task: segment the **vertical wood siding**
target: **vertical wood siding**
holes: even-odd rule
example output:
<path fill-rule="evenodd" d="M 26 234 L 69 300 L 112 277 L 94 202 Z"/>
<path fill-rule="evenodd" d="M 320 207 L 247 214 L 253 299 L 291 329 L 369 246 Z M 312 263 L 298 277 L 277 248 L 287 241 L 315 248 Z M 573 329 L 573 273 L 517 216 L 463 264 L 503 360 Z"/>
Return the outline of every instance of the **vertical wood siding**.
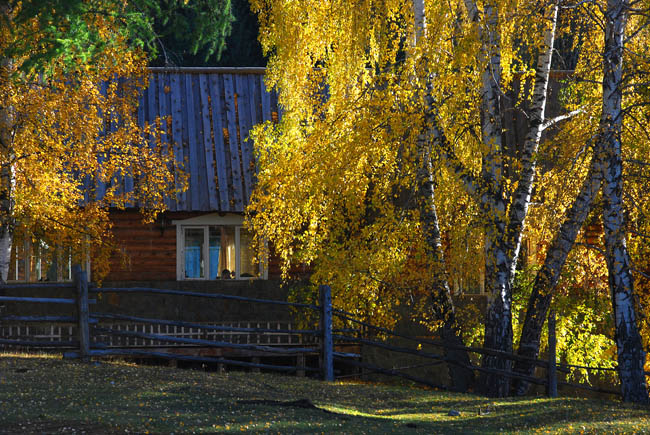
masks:
<path fill-rule="evenodd" d="M 170 211 L 204 211 L 243 212 L 248 203 L 255 181 L 255 161 L 250 131 L 255 125 L 265 121 L 278 119 L 277 97 L 266 89 L 263 78 L 263 70 L 244 69 L 240 71 L 233 69 L 206 68 L 177 70 L 151 69 L 148 87 L 140 97 L 137 115 L 139 125 L 156 124 L 159 129 L 159 137 L 143 137 L 143 146 L 156 147 L 158 140 L 163 146 L 163 152 L 173 152 L 177 162 L 181 163 L 189 177 L 189 188 L 175 197 L 166 199 L 166 205 Z M 134 180 L 128 176 L 115 181 L 121 190 L 132 191 L 134 187 Z M 102 198 L 106 190 L 106 183 L 98 182 L 94 193 L 98 199 Z M 134 203 L 127 206 L 139 207 L 144 204 Z"/>

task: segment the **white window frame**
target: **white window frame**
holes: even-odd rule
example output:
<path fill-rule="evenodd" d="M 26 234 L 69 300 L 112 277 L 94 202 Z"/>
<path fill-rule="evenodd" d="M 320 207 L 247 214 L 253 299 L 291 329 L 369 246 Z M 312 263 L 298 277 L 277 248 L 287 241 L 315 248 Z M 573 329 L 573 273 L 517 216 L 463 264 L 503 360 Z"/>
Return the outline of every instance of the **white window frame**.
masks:
<path fill-rule="evenodd" d="M 268 269 L 265 267 L 266 261 L 261 261 L 259 267 L 259 277 L 241 277 L 241 254 L 240 233 L 243 226 L 244 216 L 236 214 L 225 214 L 213 213 L 183 220 L 173 220 L 171 224 L 176 226 L 176 254 L 177 276 L 177 281 L 204 281 L 209 280 L 210 273 L 209 248 L 209 228 L 216 226 L 230 226 L 235 228 L 235 275 L 234 280 L 268 279 Z M 204 243 L 203 241 L 204 276 L 201 278 L 189 278 L 185 277 L 185 229 L 203 229 Z"/>

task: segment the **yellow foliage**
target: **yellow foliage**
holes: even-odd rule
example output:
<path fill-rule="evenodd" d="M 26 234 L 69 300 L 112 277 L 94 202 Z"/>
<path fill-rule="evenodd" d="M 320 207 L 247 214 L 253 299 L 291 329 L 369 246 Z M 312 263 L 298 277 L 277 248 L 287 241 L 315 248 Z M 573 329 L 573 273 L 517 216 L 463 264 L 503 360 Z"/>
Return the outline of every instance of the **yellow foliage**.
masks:
<path fill-rule="evenodd" d="M 260 19 L 260 42 L 270 56 L 266 84 L 277 88 L 284 113 L 280 124 L 267 123 L 253 132 L 259 165 L 258 184 L 249 209 L 249 222 L 260 242 L 268 240 L 280 256 L 285 276 L 295 264 L 308 263 L 314 267 L 313 283 L 331 283 L 335 305 L 390 326 L 395 320 L 395 305 L 408 299 L 421 300 L 436 266 L 427 262 L 420 218 L 409 199 L 415 194 L 416 136 L 424 130 L 422 91 L 428 80 L 434 78 L 432 92 L 441 127 L 462 164 L 478 179 L 488 146 L 481 137 L 481 76 L 486 60 L 476 23 L 468 19 L 465 1 L 426 2 L 427 36 L 416 44 L 412 0 L 362 0 L 351 3 L 338 0 L 290 1 L 252 0 L 252 7 Z M 590 18 L 601 14 L 598 2 L 587 2 L 580 11 L 562 10 L 556 37 L 581 47 L 574 74 L 561 76 L 560 104 L 568 111 L 580 110 L 579 114 L 553 128 L 535 158 L 539 159 L 533 201 L 526 222 L 525 237 L 537 245 L 536 262 L 543 260 L 546 249 L 586 175 L 592 154 L 590 143 L 598 129 L 602 97 L 601 80 L 602 31 Z M 469 197 L 456 176 L 434 155 L 437 210 L 442 229 L 448 281 L 465 289 L 479 286 L 484 263 L 485 217 L 474 199 Z M 531 0 L 501 0 L 493 2 L 497 7 L 497 34 L 500 39 L 502 76 L 499 86 L 517 112 L 530 99 L 536 58 L 550 20 L 544 20 L 540 8 L 551 5 Z M 503 151 L 503 172 L 499 187 L 507 198 L 517 187 L 521 166 L 516 148 Z M 589 274 L 603 266 L 583 250 L 572 257 L 570 271 L 581 284 L 591 283 Z M 624 132 L 630 158 L 647 159 L 647 145 L 640 144 L 640 130 L 629 129 Z M 640 17 L 630 19 L 632 29 L 642 25 Z M 629 104 L 645 96 L 636 94 L 625 101 Z M 580 285 L 566 285 L 562 288 L 575 292 Z M 570 37 L 580 28 L 581 38 Z M 590 297 L 587 292 L 569 297 Z M 643 35 L 634 44 L 646 43 Z M 562 328 L 575 328 L 569 321 Z"/>
<path fill-rule="evenodd" d="M 11 169 L 16 182 L 10 192 L 14 201 L 13 216 L 21 228 L 17 234 L 46 240 L 49 245 L 71 247 L 77 260 L 92 249 L 96 278 L 106 271 L 108 250 L 111 246 L 110 226 L 108 216 L 108 207 L 125 207 L 137 201 L 146 206 L 145 219 L 153 219 L 164 207 L 163 198 L 176 190 L 173 174 L 180 170 L 174 162 L 173 149 L 162 145 L 156 125 L 139 127 L 137 123 L 137 98 L 147 81 L 146 60 L 142 52 L 129 48 L 111 18 L 97 15 L 88 18 L 110 41 L 92 65 L 84 63 L 80 55 L 75 65 L 66 65 L 55 59 L 47 67 L 48 73 L 12 75 L 12 70 L 4 70 L 0 79 L 0 101 L 12 115 L 12 125 L 2 127 L 11 128 L 11 142 L 0 149 L 0 166 Z M 9 33 L 0 36 L 0 49 L 13 43 Z M 133 189 L 126 192 L 119 180 L 125 178 L 133 179 Z M 99 182 L 106 183 L 106 194 L 99 199 L 96 189 Z M 34 21 L 21 31 L 39 33 Z M 14 72 L 20 64 L 22 59 L 12 59 Z"/>

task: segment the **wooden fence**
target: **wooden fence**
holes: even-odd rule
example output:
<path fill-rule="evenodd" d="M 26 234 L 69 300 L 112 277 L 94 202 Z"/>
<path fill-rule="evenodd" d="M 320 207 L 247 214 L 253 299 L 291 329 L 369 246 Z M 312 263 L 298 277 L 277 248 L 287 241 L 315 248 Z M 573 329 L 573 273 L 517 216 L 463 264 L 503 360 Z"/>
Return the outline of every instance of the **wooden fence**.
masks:
<path fill-rule="evenodd" d="M 534 384 L 545 386 L 549 397 L 557 397 L 558 385 L 585 389 L 603 393 L 621 394 L 617 391 L 558 381 L 557 372 L 568 373 L 571 368 L 594 370 L 611 370 L 615 369 L 558 364 L 555 349 L 555 317 L 552 313 L 549 318 L 549 346 L 547 360 L 528 358 L 491 349 L 453 345 L 442 341 L 409 336 L 361 321 L 351 314 L 333 307 L 330 286 L 320 286 L 320 305 L 315 305 L 228 295 L 145 288 L 89 288 L 85 273 L 76 265 L 74 271 L 74 284 L 48 284 L 44 286 L 75 288 L 75 298 L 34 298 L 10 296 L 0 296 L 0 302 L 62 304 L 76 306 L 69 316 L 0 316 L 2 324 L 9 322 L 60 324 L 75 324 L 75 331 L 68 325 L 67 334 L 60 334 L 60 339 L 38 340 L 36 333 L 29 339 L 12 339 L 0 337 L 0 345 L 64 350 L 64 357 L 88 360 L 92 357 L 115 355 L 161 358 L 298 373 L 319 372 L 323 380 L 332 381 L 336 379 L 335 360 L 338 368 L 348 366 L 370 373 L 401 377 L 421 384 L 443 389 L 448 387 L 408 373 L 408 369 L 444 364 L 454 364 L 474 371 L 518 379 Z M 195 298 L 235 300 L 247 303 L 281 305 L 295 309 L 310 310 L 319 313 L 319 325 L 312 329 L 276 328 L 260 326 L 249 327 L 205 324 L 94 312 L 89 309 L 97 301 L 88 295 L 98 293 L 135 293 L 155 295 L 176 295 Z M 546 377 L 528 376 L 509 371 L 464 364 L 445 356 L 444 349 L 453 349 L 515 361 L 524 361 L 546 369 Z M 186 355 L 152 349 L 154 343 L 245 351 L 250 355 L 281 356 L 295 358 L 295 365 L 262 363 L 258 357 L 245 361 L 222 357 Z M 361 353 L 339 352 L 343 345 L 374 348 L 389 352 L 415 356 L 422 359 L 422 363 L 399 368 L 381 366 L 363 361 Z M 397 338 L 412 343 L 413 347 L 393 345 L 377 336 Z M 134 341 L 135 348 L 114 347 L 113 338 L 120 344 L 119 337 Z M 123 327 L 101 324 L 106 320 L 128 322 L 142 327 Z M 319 356 L 319 368 L 307 367 L 305 355 Z M 273 343 L 269 338 L 273 335 L 299 338 Z M 439 353 L 421 350 L 422 345 L 440 349 Z M 233 334 L 249 337 L 244 340 L 233 340 Z M 4 288 L 22 288 L 35 286 L 15 285 Z M 334 323 L 345 326 L 334 329 Z M 151 325 L 148 331 L 143 325 Z M 183 331 L 179 336 L 177 328 Z"/>
<path fill-rule="evenodd" d="M 11 323 L 7 330 L 29 335 L 31 339 L 20 339 L 0 338 L 0 345 L 64 351 L 64 357 L 81 359 L 86 361 L 95 356 L 117 355 L 160 358 L 299 373 L 320 371 L 324 380 L 334 380 L 333 357 L 360 358 L 359 354 L 335 352 L 332 336 L 332 311 L 329 287 L 323 286 L 323 303 L 319 305 L 292 303 L 284 301 L 250 298 L 240 296 L 148 288 L 89 288 L 85 272 L 75 265 L 73 273 L 74 282 L 69 284 L 58 284 L 6 285 L 4 289 L 45 287 L 75 289 L 75 298 L 43 298 L 8 296 L 0 296 L 0 302 L 52 304 L 65 304 L 74 306 L 69 316 L 0 316 L 0 322 L 5 325 Z M 170 295 L 217 300 L 234 300 L 248 303 L 280 305 L 297 309 L 311 310 L 320 313 L 320 327 L 313 329 L 278 328 L 257 324 L 247 327 L 209 324 L 157 319 L 91 311 L 91 307 L 97 300 L 88 296 L 96 293 L 135 293 L 155 295 Z M 210 348 L 238 350 L 247 355 L 263 355 L 295 358 L 296 365 L 283 365 L 258 362 L 259 357 L 253 357 L 251 362 L 220 357 L 209 357 L 158 351 L 152 348 L 152 343 Z M 29 334 L 29 328 L 23 324 L 46 323 L 54 330 L 56 324 L 67 324 L 59 329 L 58 340 L 53 334 Z M 319 355 L 319 368 L 308 367 L 305 363 L 305 355 Z M 121 338 L 130 339 L 131 348 L 113 347 L 113 341 Z M 107 321 L 130 322 L 106 326 L 102 322 Z M 148 331 L 144 325 L 153 326 Z"/>

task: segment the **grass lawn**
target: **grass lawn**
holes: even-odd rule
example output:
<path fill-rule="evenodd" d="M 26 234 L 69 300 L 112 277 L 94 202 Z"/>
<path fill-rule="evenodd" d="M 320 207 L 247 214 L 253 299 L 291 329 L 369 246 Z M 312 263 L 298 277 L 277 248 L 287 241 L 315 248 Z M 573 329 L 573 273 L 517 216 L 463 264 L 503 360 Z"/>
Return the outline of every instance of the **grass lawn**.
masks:
<path fill-rule="evenodd" d="M 0 433 L 114 433 L 118 432 L 161 433 L 215 432 L 220 433 L 258 432 L 269 433 L 489 433 L 503 432 L 542 433 L 548 432 L 584 433 L 650 433 L 650 408 L 625 405 L 616 402 L 569 398 L 488 399 L 468 394 L 455 394 L 424 389 L 418 387 L 342 382 L 326 383 L 311 379 L 271 374 L 256 374 L 244 372 L 217 373 L 161 367 L 138 366 L 120 362 L 83 363 L 63 360 L 57 357 L 4 354 L 0 356 Z M 459 410 L 460 417 L 447 416 L 451 409 Z M 479 416 L 478 409 L 490 407 L 490 412 Z"/>

